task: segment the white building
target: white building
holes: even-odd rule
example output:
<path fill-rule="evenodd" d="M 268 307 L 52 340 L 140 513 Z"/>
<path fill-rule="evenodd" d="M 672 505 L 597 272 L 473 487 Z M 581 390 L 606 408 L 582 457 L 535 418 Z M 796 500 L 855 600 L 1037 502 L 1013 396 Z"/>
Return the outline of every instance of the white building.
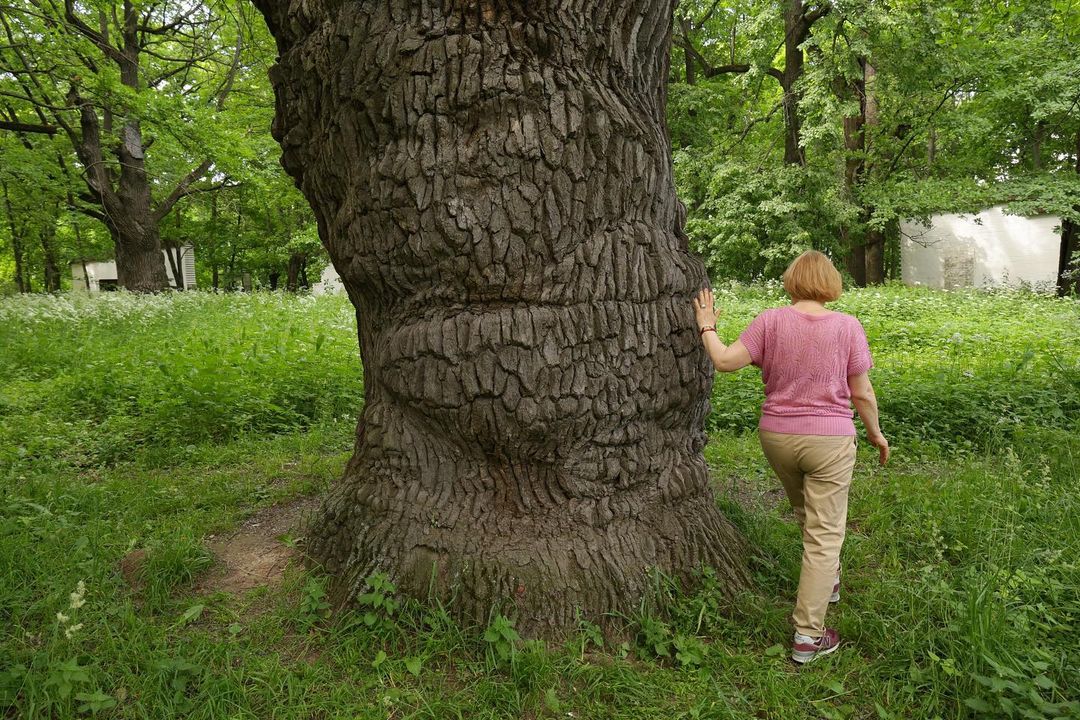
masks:
<path fill-rule="evenodd" d="M 337 294 L 344 293 L 345 290 L 341 279 L 332 263 L 330 263 L 324 269 L 321 274 L 319 281 L 312 286 L 311 291 L 312 295 Z"/>
<path fill-rule="evenodd" d="M 974 215 L 943 214 L 932 216 L 930 228 L 911 220 L 900 224 L 902 280 L 907 284 L 917 284 L 942 289 L 1026 285 L 1036 289 L 1049 290 L 1055 286 L 1060 244 L 1060 217 L 1046 215 L 1029 217 L 1005 214 L 1001 206 L 994 206 Z"/>
<path fill-rule="evenodd" d="M 91 294 L 104 291 L 118 290 L 118 278 L 115 260 L 85 262 L 76 260 L 70 263 L 72 278 L 72 291 Z M 180 256 L 179 263 L 185 289 L 192 289 L 196 287 L 194 248 L 189 245 L 172 250 L 174 261 L 178 252 Z M 171 250 L 165 249 L 163 253 L 167 278 L 170 285 L 174 290 L 177 286 L 168 254 Z"/>

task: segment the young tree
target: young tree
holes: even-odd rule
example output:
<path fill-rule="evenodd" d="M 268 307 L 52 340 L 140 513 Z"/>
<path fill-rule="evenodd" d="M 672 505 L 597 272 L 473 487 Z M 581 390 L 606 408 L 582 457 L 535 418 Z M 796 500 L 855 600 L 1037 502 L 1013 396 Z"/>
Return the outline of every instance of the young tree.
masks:
<path fill-rule="evenodd" d="M 278 101 L 273 130 L 283 149 L 283 163 L 313 205 L 323 240 L 357 310 L 366 399 L 352 460 L 309 531 L 309 551 L 337 578 L 335 596 L 346 603 L 375 569 L 389 570 L 403 590 L 422 598 L 431 591 L 469 619 L 483 620 L 495 602 L 512 601 L 521 626 L 535 633 L 575 628 L 578 611 L 591 618 L 633 609 L 647 588 L 650 567 L 684 579 L 704 564 L 715 567 L 732 592 L 746 581 L 741 538 L 715 507 L 702 450 L 712 372 L 693 323 L 690 298 L 707 280 L 701 262 L 689 253 L 673 184 L 664 117 L 672 0 L 599 0 L 585 13 L 568 1 L 419 3 L 397 0 L 375 4 L 257 0 L 281 53 L 271 75 Z"/>

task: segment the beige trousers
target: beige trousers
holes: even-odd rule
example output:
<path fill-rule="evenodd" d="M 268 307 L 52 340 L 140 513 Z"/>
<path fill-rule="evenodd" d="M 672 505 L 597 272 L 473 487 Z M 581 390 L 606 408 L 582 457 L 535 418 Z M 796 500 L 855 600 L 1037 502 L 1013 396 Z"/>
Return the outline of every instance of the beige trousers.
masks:
<path fill-rule="evenodd" d="M 798 633 L 816 638 L 822 636 L 828 603 L 839 568 L 840 553 L 845 535 L 848 497 L 856 456 L 856 439 L 852 436 L 832 436 L 785 434 L 761 430 L 759 435 L 762 448 L 769 463 L 781 481 L 802 529 L 803 553 L 797 600 L 792 619 Z"/>

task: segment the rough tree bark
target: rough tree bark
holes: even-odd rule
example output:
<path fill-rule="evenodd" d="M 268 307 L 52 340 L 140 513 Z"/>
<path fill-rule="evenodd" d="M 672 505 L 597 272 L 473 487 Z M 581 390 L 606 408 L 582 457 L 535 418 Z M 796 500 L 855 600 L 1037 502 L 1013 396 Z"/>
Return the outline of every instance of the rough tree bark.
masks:
<path fill-rule="evenodd" d="M 745 583 L 742 539 L 716 508 L 702 452 L 712 373 L 695 328 L 689 298 L 708 282 L 701 262 L 690 254 L 674 189 L 664 117 L 672 0 L 582 0 L 342 3 L 335 0 L 255 0 L 278 43 L 280 56 L 271 76 L 278 102 L 273 131 L 283 147 L 283 163 L 312 204 L 324 243 L 356 308 L 367 399 L 358 427 L 354 456 L 308 532 L 309 552 L 337 577 L 333 597 L 347 603 L 373 570 L 387 570 L 411 596 L 437 595 L 464 617 L 483 621 L 493 604 L 510 601 L 521 628 L 551 635 L 575 626 L 578 608 L 589 618 L 632 610 L 647 587 L 647 568 L 656 567 L 683 580 L 704 564 L 716 568 L 732 592 Z"/>

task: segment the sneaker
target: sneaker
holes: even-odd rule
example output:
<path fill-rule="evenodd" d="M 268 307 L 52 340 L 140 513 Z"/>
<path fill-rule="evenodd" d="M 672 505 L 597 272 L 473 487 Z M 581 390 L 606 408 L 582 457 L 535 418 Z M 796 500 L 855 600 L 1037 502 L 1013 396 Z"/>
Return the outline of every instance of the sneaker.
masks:
<path fill-rule="evenodd" d="M 805 664 L 819 657 L 833 652 L 838 649 L 840 642 L 839 633 L 834 629 L 825 627 L 823 635 L 819 638 L 814 638 L 796 633 L 792 648 L 791 659 L 797 663 Z"/>
<path fill-rule="evenodd" d="M 839 602 L 840 598 L 840 577 L 841 576 L 837 575 L 832 592 L 829 598 L 829 603 L 835 603 Z"/>

